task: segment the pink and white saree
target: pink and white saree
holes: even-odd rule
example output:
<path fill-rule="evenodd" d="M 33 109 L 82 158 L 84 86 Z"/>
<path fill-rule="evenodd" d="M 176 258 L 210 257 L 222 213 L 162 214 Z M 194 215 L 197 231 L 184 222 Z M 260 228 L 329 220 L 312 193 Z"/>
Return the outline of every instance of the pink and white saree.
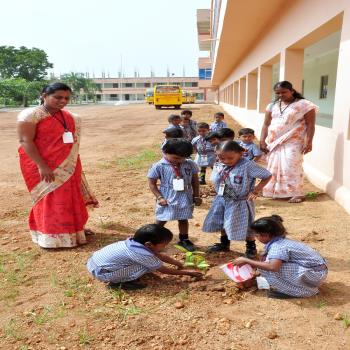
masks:
<path fill-rule="evenodd" d="M 272 116 L 272 120 L 268 130 L 268 135 L 266 139 L 269 152 L 267 155 L 267 169 L 272 173 L 272 177 L 268 184 L 263 188 L 263 196 L 273 198 L 287 198 L 297 196 L 303 196 L 303 170 L 302 165 L 303 159 L 303 155 L 302 151 L 304 146 L 306 133 L 306 126 L 304 117 L 306 113 L 313 109 L 318 110 L 317 106 L 311 102 L 305 99 L 301 99 L 292 103 L 288 106 L 282 102 L 281 109 L 278 102 L 268 106 L 268 111 L 271 111 Z"/>

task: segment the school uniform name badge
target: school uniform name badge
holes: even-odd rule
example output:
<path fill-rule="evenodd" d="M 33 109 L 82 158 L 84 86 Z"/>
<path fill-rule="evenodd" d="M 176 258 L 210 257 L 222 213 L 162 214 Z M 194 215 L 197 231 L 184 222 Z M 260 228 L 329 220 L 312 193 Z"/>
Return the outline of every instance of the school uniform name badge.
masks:
<path fill-rule="evenodd" d="M 225 187 L 225 183 L 223 182 L 221 182 L 218 189 L 218 193 L 216 193 L 220 196 L 223 196 L 224 194 Z"/>
<path fill-rule="evenodd" d="M 184 179 L 180 178 L 174 178 L 173 181 L 173 189 L 176 191 L 184 191 Z"/>
<path fill-rule="evenodd" d="M 74 140 L 72 132 L 69 131 L 65 131 L 63 134 L 62 139 L 63 137 L 63 143 L 67 144 L 72 143 L 74 143 Z"/>
<path fill-rule="evenodd" d="M 200 163 L 204 165 L 208 165 L 208 156 L 206 155 L 200 155 Z"/>

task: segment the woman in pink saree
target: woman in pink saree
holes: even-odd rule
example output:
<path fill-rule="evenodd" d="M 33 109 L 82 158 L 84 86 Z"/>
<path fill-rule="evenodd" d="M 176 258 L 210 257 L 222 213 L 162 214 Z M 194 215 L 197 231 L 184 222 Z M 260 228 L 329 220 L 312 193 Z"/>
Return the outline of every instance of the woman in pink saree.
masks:
<path fill-rule="evenodd" d="M 80 131 L 80 118 L 74 116 L 68 111 L 63 109 L 69 101 L 71 90 L 67 85 L 60 83 L 54 83 L 45 87 L 42 94 L 43 102 L 41 106 L 23 110 L 18 116 L 18 133 L 20 142 L 19 155 L 22 174 L 33 202 L 29 217 L 29 226 L 33 242 L 44 248 L 62 248 L 73 247 L 86 243 L 84 227 L 88 219 L 87 205 L 97 206 L 98 202 L 90 191 L 83 173 L 79 155 Z"/>
<path fill-rule="evenodd" d="M 267 155 L 267 169 L 272 173 L 272 177 L 270 181 L 264 188 L 263 195 L 270 198 L 289 198 L 289 202 L 294 203 L 299 203 L 304 200 L 303 183 L 303 171 L 302 164 L 304 155 L 312 150 L 312 143 L 315 130 L 315 119 L 318 108 L 315 104 L 305 99 L 301 94 L 294 90 L 292 84 L 287 81 L 282 81 L 275 84 L 274 90 L 278 99 L 267 107 L 264 124 L 262 129 L 260 141 L 260 147 Z"/>

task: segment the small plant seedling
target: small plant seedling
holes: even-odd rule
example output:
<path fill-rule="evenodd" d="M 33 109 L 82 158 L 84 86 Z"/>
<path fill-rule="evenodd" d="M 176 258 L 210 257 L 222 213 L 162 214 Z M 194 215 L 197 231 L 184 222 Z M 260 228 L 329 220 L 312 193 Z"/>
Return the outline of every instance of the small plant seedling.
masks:
<path fill-rule="evenodd" d="M 204 252 L 198 251 L 191 252 L 182 247 L 178 245 L 175 245 L 176 248 L 185 253 L 185 261 L 184 265 L 187 267 L 191 267 L 200 269 L 201 270 L 205 270 L 209 268 L 210 266 L 205 260 L 204 256 L 205 254 Z"/>

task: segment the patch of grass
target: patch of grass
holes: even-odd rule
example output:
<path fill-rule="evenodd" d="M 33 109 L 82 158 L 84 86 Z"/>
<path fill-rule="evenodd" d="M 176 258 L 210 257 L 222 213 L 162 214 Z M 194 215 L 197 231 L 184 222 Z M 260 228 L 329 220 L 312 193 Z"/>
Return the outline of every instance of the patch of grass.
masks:
<path fill-rule="evenodd" d="M 117 299 L 120 302 L 122 302 L 126 300 L 127 298 L 127 294 L 120 288 L 116 289 L 114 289 L 110 292 L 113 298 Z"/>
<path fill-rule="evenodd" d="M 40 326 L 48 323 L 58 318 L 63 318 L 66 314 L 65 306 L 64 302 L 60 302 L 57 306 L 46 306 L 38 311 L 34 310 L 30 311 L 25 314 L 29 319 L 32 322 L 36 325 Z"/>
<path fill-rule="evenodd" d="M 133 156 L 129 156 L 117 159 L 116 163 L 119 168 L 126 169 L 135 169 L 135 168 L 139 169 L 149 165 L 151 163 L 159 159 L 159 153 L 152 149 L 147 149 L 142 151 L 138 154 Z"/>
<path fill-rule="evenodd" d="M 33 250 L 22 252 L 1 253 L 0 256 L 0 300 L 3 300 L 7 302 L 13 302 L 19 294 L 19 291 L 16 287 L 23 283 L 26 280 L 24 275 L 27 270 L 31 268 L 33 263 L 41 253 L 38 250 L 34 249 Z"/>
<path fill-rule="evenodd" d="M 350 317 L 347 315 L 343 315 L 342 318 L 342 322 L 344 326 L 345 329 L 346 327 L 346 329 L 350 327 Z"/>
<path fill-rule="evenodd" d="M 57 287 L 59 283 L 58 282 L 58 277 L 56 272 L 52 272 L 50 275 L 50 280 L 51 284 L 53 287 Z"/>
<path fill-rule="evenodd" d="M 23 338 L 23 336 L 21 332 L 21 328 L 14 319 L 12 319 L 4 326 L 3 331 L 6 338 L 11 338 L 16 340 L 17 341 L 22 340 Z"/>
<path fill-rule="evenodd" d="M 80 299 L 84 299 L 88 294 L 89 296 L 92 292 L 92 287 L 89 283 L 88 277 L 84 278 L 79 276 L 71 276 L 63 280 L 60 284 L 65 288 L 64 291 L 64 296 L 69 297 L 77 297 Z"/>
<path fill-rule="evenodd" d="M 3 292 L 0 298 L 0 299 L 8 303 L 6 304 L 10 304 L 10 303 L 15 301 L 15 300 L 19 294 L 19 290 L 18 289 L 13 287 L 8 287 L 10 288 L 6 288 L 4 294 Z"/>
<path fill-rule="evenodd" d="M 20 346 L 19 349 L 20 350 L 28 350 L 29 349 L 29 345 L 24 344 Z"/>
<path fill-rule="evenodd" d="M 327 302 L 324 300 L 322 300 L 318 302 L 317 301 L 316 306 L 317 308 L 321 309 L 327 306 Z"/>
<path fill-rule="evenodd" d="M 94 337 L 88 334 L 87 329 L 86 328 L 82 329 L 78 332 L 78 334 L 79 344 L 83 345 L 87 345 L 92 344 L 90 343 L 94 341 Z"/>
<path fill-rule="evenodd" d="M 129 305 L 127 306 L 120 306 L 119 309 L 121 315 L 124 321 L 128 316 L 136 315 L 139 315 L 142 311 L 143 310 L 135 305 Z"/>
<path fill-rule="evenodd" d="M 102 162 L 97 164 L 97 167 L 101 169 L 108 169 L 112 168 L 114 164 L 112 163 L 114 162 L 108 161 L 104 161 Z"/>

